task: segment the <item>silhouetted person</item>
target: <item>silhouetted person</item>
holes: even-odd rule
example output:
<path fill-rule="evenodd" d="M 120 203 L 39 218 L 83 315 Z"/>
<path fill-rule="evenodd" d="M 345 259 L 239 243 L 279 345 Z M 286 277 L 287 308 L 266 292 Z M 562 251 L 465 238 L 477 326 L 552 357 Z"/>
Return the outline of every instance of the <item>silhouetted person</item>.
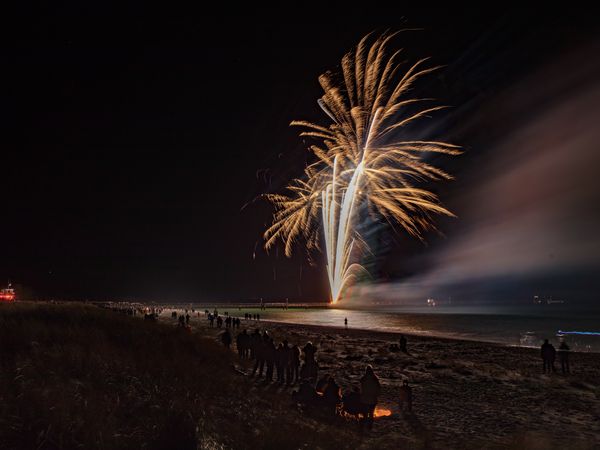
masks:
<path fill-rule="evenodd" d="M 260 314 L 257 314 L 257 321 L 260 321 Z"/>
<path fill-rule="evenodd" d="M 361 400 L 366 409 L 366 421 L 369 426 L 372 426 L 374 416 L 374 412 L 381 389 L 381 387 L 378 378 L 374 373 L 371 365 L 368 365 L 364 374 L 360 381 L 361 385 Z"/>
<path fill-rule="evenodd" d="M 276 361 L 277 355 L 277 350 L 275 346 L 274 342 L 272 338 L 267 337 L 266 348 L 266 357 L 267 369 L 266 378 L 269 382 L 273 380 L 273 369 Z"/>
<path fill-rule="evenodd" d="M 228 329 L 225 329 L 221 336 L 221 341 L 226 348 L 229 349 L 232 341 L 232 338 L 230 333 Z"/>
<path fill-rule="evenodd" d="M 407 345 L 407 340 L 405 336 L 401 334 L 400 339 L 400 351 L 405 352 L 403 353 L 408 354 Z"/>
<path fill-rule="evenodd" d="M 300 357 L 300 349 L 295 343 L 290 352 L 291 356 L 290 366 L 291 370 L 292 378 L 296 383 L 299 379 Z"/>
<path fill-rule="evenodd" d="M 253 371 L 253 376 L 258 368 L 258 377 L 262 377 L 264 367 L 266 350 L 266 344 L 264 341 L 266 338 L 266 333 L 264 338 L 258 337 L 255 346 L 255 356 L 256 360 Z"/>
<path fill-rule="evenodd" d="M 304 359 L 304 364 L 302 367 L 300 374 L 301 378 L 310 380 L 314 383 L 317 379 L 318 373 L 318 366 L 315 357 L 316 352 L 317 348 L 310 341 L 303 347 Z"/>
<path fill-rule="evenodd" d="M 360 389 L 355 386 L 351 392 L 343 395 L 342 402 L 344 411 L 348 414 L 357 418 L 358 420 L 359 414 L 364 414 L 364 406 L 361 401 Z"/>
<path fill-rule="evenodd" d="M 544 343 L 541 347 L 541 356 L 543 360 L 543 367 L 544 373 L 548 373 L 555 372 L 554 362 L 556 353 L 556 351 L 553 345 L 549 343 L 548 339 L 545 339 Z"/>
<path fill-rule="evenodd" d="M 217 328 L 221 328 L 223 324 L 223 318 L 221 316 L 217 316 L 217 320 L 216 318 L 217 324 Z"/>
<path fill-rule="evenodd" d="M 280 343 L 276 350 L 275 363 L 276 368 L 277 372 L 277 381 L 282 384 L 284 381 L 284 377 L 283 360 L 284 358 L 283 353 L 284 355 L 283 343 Z"/>
<path fill-rule="evenodd" d="M 562 374 L 570 373 L 570 367 L 569 358 L 570 348 L 564 340 L 559 347 L 558 356 L 561 364 Z"/>
<path fill-rule="evenodd" d="M 261 342 L 261 337 L 260 332 L 258 328 L 256 328 L 254 332 L 250 337 L 250 358 L 255 359 L 257 358 L 256 353 L 257 355 L 257 349 Z"/>
<path fill-rule="evenodd" d="M 179 326 L 184 327 L 185 325 L 185 317 L 183 314 L 179 316 L 178 320 Z"/>
<path fill-rule="evenodd" d="M 289 346 L 287 340 L 284 340 L 283 343 L 282 367 L 285 376 L 285 380 L 288 384 L 292 384 L 292 366 L 291 362 L 292 356 L 292 350 Z"/>
<path fill-rule="evenodd" d="M 349 327 L 348 326 L 348 319 L 346 318 L 345 317 L 344 322 L 345 328 Z"/>
<path fill-rule="evenodd" d="M 213 315 L 209 313 L 208 315 L 208 319 L 209 321 L 210 327 L 214 327 L 214 317 Z"/>
<path fill-rule="evenodd" d="M 186 313 L 185 320 L 186 325 L 188 325 L 190 321 L 190 316 L 191 315 L 187 314 Z"/>
<path fill-rule="evenodd" d="M 400 410 L 412 411 L 412 390 L 407 381 L 408 380 L 404 380 L 402 385 L 399 390 L 399 404 Z"/>
<path fill-rule="evenodd" d="M 323 394 L 327 385 L 329 381 L 330 376 L 329 375 L 325 375 L 319 379 L 316 383 L 315 386 L 315 390 L 319 393 Z"/>
<path fill-rule="evenodd" d="M 236 338 L 236 347 L 237 345 L 238 354 L 241 359 L 245 359 L 247 354 L 247 349 L 248 341 L 249 337 L 246 330 L 243 330 L 243 332 L 238 334 Z"/>
<path fill-rule="evenodd" d="M 243 334 L 245 345 L 245 351 L 244 355 L 245 359 L 250 359 L 251 355 L 251 346 L 252 338 L 250 334 L 249 335 L 246 329 L 245 329 L 242 334 Z"/>
<path fill-rule="evenodd" d="M 326 412 L 333 416 L 336 414 L 337 408 L 340 403 L 341 399 L 341 390 L 339 386 L 335 381 L 333 377 L 329 377 L 327 384 L 323 392 L 323 398 L 325 402 Z"/>
<path fill-rule="evenodd" d="M 318 396 L 313 386 L 307 381 L 300 382 L 299 390 L 292 392 L 292 397 L 295 401 L 304 405 L 314 405 L 318 397 Z"/>

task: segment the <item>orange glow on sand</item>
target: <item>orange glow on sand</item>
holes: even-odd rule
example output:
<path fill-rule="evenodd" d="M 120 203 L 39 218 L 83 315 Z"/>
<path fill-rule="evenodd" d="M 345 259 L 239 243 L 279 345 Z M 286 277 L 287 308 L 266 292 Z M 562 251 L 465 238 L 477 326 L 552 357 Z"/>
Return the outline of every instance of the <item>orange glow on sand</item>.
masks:
<path fill-rule="evenodd" d="M 384 417 L 391 416 L 392 414 L 391 410 L 383 408 L 377 407 L 376 408 L 374 412 L 374 417 L 378 418 L 380 417 Z"/>

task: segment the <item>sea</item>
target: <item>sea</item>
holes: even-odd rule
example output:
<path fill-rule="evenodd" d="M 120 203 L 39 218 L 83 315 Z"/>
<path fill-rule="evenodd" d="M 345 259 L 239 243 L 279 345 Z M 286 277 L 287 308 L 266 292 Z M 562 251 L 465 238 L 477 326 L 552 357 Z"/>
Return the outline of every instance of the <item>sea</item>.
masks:
<path fill-rule="evenodd" d="M 346 309 L 342 307 L 284 306 L 269 306 L 263 309 L 246 305 L 191 305 L 186 306 L 213 312 L 215 307 L 221 315 L 226 314 L 243 318 L 245 313 L 260 314 L 261 321 L 271 321 L 300 324 L 340 327 L 345 327 L 343 319 L 347 319 L 349 328 L 452 338 L 498 343 L 512 346 L 539 347 L 545 338 L 556 345 L 564 339 L 573 351 L 600 352 L 600 308 L 562 304 L 525 305 L 465 306 L 444 305 L 432 307 L 426 306 L 381 306 Z"/>

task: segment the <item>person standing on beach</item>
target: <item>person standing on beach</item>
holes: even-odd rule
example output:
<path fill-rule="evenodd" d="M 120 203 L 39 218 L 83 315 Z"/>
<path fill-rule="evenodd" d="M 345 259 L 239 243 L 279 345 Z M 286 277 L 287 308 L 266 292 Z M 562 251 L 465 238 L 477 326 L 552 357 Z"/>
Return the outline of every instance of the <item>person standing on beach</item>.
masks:
<path fill-rule="evenodd" d="M 254 354 L 256 359 L 254 367 L 252 374 L 254 376 L 258 368 L 258 376 L 262 377 L 263 372 L 264 368 L 266 348 L 266 342 L 267 337 L 265 332 L 265 334 L 262 338 L 259 333 L 256 339 L 254 349 Z"/>
<path fill-rule="evenodd" d="M 371 365 L 368 365 L 364 374 L 360 381 L 361 385 L 361 401 L 364 405 L 366 410 L 366 422 L 369 427 L 372 426 L 374 418 L 374 413 L 379 395 L 381 390 L 381 386 L 378 377 L 375 375 Z"/>
<path fill-rule="evenodd" d="M 345 328 L 348 328 L 348 319 L 346 318 L 345 317 L 344 322 Z"/>
<path fill-rule="evenodd" d="M 541 356 L 543 360 L 543 369 L 544 373 L 548 373 L 555 372 L 554 362 L 556 354 L 555 347 L 549 343 L 548 339 L 545 339 L 541 347 Z"/>
<path fill-rule="evenodd" d="M 221 338 L 221 340 L 224 345 L 227 349 L 229 349 L 232 341 L 231 335 L 228 329 L 227 329 L 222 333 Z"/>
<path fill-rule="evenodd" d="M 260 333 L 260 331 L 257 327 L 254 332 L 250 337 L 250 358 L 252 359 L 256 359 L 257 349 L 260 343 L 261 338 Z"/>
<path fill-rule="evenodd" d="M 283 357 L 283 363 L 285 375 L 285 380 L 289 386 L 292 382 L 292 349 L 288 344 L 287 340 L 283 340 L 283 348 L 284 352 Z"/>
<path fill-rule="evenodd" d="M 266 380 L 270 382 L 273 380 L 273 369 L 276 362 L 277 354 L 277 350 L 274 343 L 273 339 L 267 336 L 265 344 L 265 353 L 266 351 L 265 357 L 267 365 L 266 376 Z"/>
<path fill-rule="evenodd" d="M 328 415 L 335 416 L 337 412 L 338 407 L 341 402 L 341 389 L 332 376 L 329 376 L 327 383 L 323 391 L 323 398 L 325 402 L 327 413 Z"/>
<path fill-rule="evenodd" d="M 315 357 L 317 347 L 315 346 L 310 341 L 303 347 L 304 359 L 304 365 L 301 371 L 301 378 L 312 380 L 314 383 L 317 379 L 318 375 L 318 366 Z"/>
<path fill-rule="evenodd" d="M 285 354 L 283 342 L 278 345 L 275 354 L 275 363 L 277 374 L 277 380 L 280 384 L 284 384 L 284 357 L 285 359 L 284 352 Z"/>
<path fill-rule="evenodd" d="M 412 412 L 412 390 L 409 385 L 407 380 L 404 380 L 402 385 L 399 391 L 399 406 L 401 411 L 407 410 L 408 412 Z"/>
<path fill-rule="evenodd" d="M 570 349 L 566 342 L 562 341 L 561 345 L 559 346 L 558 355 L 561 364 L 562 374 L 570 373 L 570 369 L 569 358 Z"/>
<path fill-rule="evenodd" d="M 400 338 L 400 351 L 401 351 L 406 354 L 408 354 L 407 345 L 407 340 L 404 335 L 401 335 Z"/>
<path fill-rule="evenodd" d="M 240 334 L 239 332 L 236 338 L 236 344 L 238 352 L 240 359 L 245 359 L 247 354 L 247 345 L 249 337 L 245 328 Z"/>
<path fill-rule="evenodd" d="M 298 346 L 294 344 L 290 351 L 291 357 L 291 362 L 290 364 L 292 376 L 292 380 L 298 383 L 299 378 L 300 356 L 300 350 Z"/>

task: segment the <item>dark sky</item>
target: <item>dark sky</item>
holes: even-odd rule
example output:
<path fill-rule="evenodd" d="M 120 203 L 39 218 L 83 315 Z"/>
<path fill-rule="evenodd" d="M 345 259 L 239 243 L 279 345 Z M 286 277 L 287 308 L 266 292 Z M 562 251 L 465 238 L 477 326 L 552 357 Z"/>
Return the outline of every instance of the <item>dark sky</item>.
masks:
<path fill-rule="evenodd" d="M 419 27 L 424 29 L 401 38 L 410 58 L 432 56 L 435 63 L 448 65 L 440 74 L 427 79 L 421 87 L 454 110 L 440 118 L 428 133 L 464 145 L 468 153 L 447 167 L 471 181 L 473 169 L 522 116 L 497 121 L 493 102 L 511 86 L 562 57 L 594 43 L 598 35 L 596 26 L 580 11 L 420 9 L 408 8 L 315 16 L 309 10 L 301 17 L 282 10 L 277 18 L 260 13 L 235 15 L 231 4 L 218 14 L 194 10 L 167 10 L 52 7 L 19 12 L 11 40 L 5 43 L 5 70 L 12 78 L 5 86 L 5 140 L 1 156 L 4 212 L 0 227 L 4 239 L 0 270 L 0 279 L 23 285 L 41 297 L 105 299 L 130 298 L 153 300 L 235 300 L 252 298 L 326 300 L 325 268 L 319 255 L 314 255 L 317 266 L 310 266 L 300 247 L 291 261 L 274 251 L 268 256 L 262 250 L 261 233 L 270 219 L 270 208 L 264 202 L 252 202 L 261 193 L 279 190 L 290 177 L 300 175 L 306 160 L 305 144 L 287 124 L 294 119 L 325 120 L 317 105 L 319 73 L 335 68 L 341 58 L 367 31 Z M 427 248 L 402 237 L 385 238 L 385 250 L 371 268 L 376 279 L 400 280 L 432 265 L 426 254 L 436 251 L 441 240 L 433 235 Z M 438 192 L 444 201 L 460 209 L 461 183 Z M 470 228 L 459 221 L 441 224 L 448 242 Z"/>

